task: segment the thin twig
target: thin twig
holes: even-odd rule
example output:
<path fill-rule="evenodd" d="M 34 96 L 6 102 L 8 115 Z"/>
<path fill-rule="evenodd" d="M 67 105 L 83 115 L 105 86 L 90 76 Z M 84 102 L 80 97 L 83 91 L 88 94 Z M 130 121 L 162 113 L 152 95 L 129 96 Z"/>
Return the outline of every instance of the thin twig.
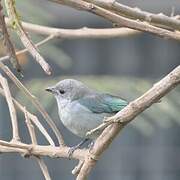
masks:
<path fill-rule="evenodd" d="M 40 46 L 44 44 L 50 40 L 54 38 L 54 36 L 52 35 L 50 35 L 41 41 L 35 44 L 36 47 Z M 16 55 L 24 54 L 24 53 L 28 52 L 28 49 L 26 48 L 22 50 L 16 52 Z M 4 61 L 10 58 L 9 56 L 4 56 L 0 58 L 0 61 Z"/>
<path fill-rule="evenodd" d="M 51 180 L 50 173 L 49 175 L 48 169 L 43 159 L 36 157 L 36 159 L 39 165 L 44 176 L 46 180 Z"/>
<path fill-rule="evenodd" d="M 9 55 L 10 59 L 10 61 L 15 69 L 19 72 L 21 71 L 21 68 L 19 63 L 18 60 L 17 56 L 16 56 L 14 47 L 10 39 L 10 38 L 6 25 L 3 12 L 3 10 L 2 12 L 3 8 L 1 4 L 1 0 L 0 3 L 0 25 L 4 39 L 4 44 L 6 45 L 7 51 Z"/>
<path fill-rule="evenodd" d="M 8 16 L 9 16 L 13 29 L 16 31 L 19 36 L 20 39 L 23 44 L 28 50 L 34 58 L 40 65 L 45 72 L 50 75 L 51 73 L 51 69 L 49 65 L 40 54 L 35 46 L 31 40 L 28 35 L 23 28 L 19 19 L 18 13 L 17 13 L 15 5 L 15 0 L 5 0 L 5 4 Z"/>
<path fill-rule="evenodd" d="M 85 161 L 79 160 L 78 165 L 74 167 L 73 171 L 72 169 L 72 174 L 77 176 L 79 173 L 81 169 L 84 162 Z"/>
<path fill-rule="evenodd" d="M 24 22 L 22 20 L 22 25 L 24 29 L 31 32 L 43 35 L 52 35 L 58 38 L 65 39 L 69 39 L 88 38 L 98 38 L 102 39 L 107 38 L 124 37 L 141 33 L 140 31 L 132 30 L 134 29 L 124 28 L 107 28 L 103 29 L 91 28 L 84 27 L 79 29 L 70 29 L 56 28 L 45 26 L 35 24 Z M 5 18 L 7 26 L 9 27 L 11 25 L 10 22 L 9 18 Z"/>
<path fill-rule="evenodd" d="M 35 96 L 30 93 L 27 89 L 16 77 L 7 66 L 5 66 L 1 61 L 0 63 L 0 67 L 7 75 L 26 96 L 32 103 L 37 109 L 41 114 L 49 125 L 55 134 L 57 138 L 60 145 L 63 146 L 65 145 L 64 140 L 60 132 L 53 121 L 43 107 Z"/>
<path fill-rule="evenodd" d="M 17 118 L 16 113 L 16 111 L 14 107 L 13 100 L 12 102 L 12 97 L 10 92 L 8 84 L 6 79 L 0 74 L 0 82 L 3 88 L 6 99 L 9 109 L 11 120 L 13 133 L 13 137 L 12 140 L 15 141 L 20 141 L 18 126 Z"/>
<path fill-rule="evenodd" d="M 33 124 L 31 122 L 30 117 L 29 119 L 28 114 L 26 110 L 25 113 L 26 124 L 28 128 L 29 133 L 31 138 L 32 143 L 34 146 L 37 145 L 37 141 L 35 132 Z M 36 156 L 35 158 L 39 165 L 44 176 L 46 180 L 51 180 L 51 178 L 49 174 L 48 169 L 45 163 L 41 158 Z"/>
<path fill-rule="evenodd" d="M 35 133 L 34 127 L 31 122 L 30 118 L 29 118 L 27 110 L 26 112 L 26 107 L 25 109 L 25 113 L 24 111 L 25 118 L 25 121 L 30 135 L 31 139 L 33 145 L 37 145 L 37 141 Z"/>
<path fill-rule="evenodd" d="M 50 136 L 46 130 L 39 121 L 37 117 L 28 111 L 27 111 L 25 107 L 23 106 L 16 100 L 12 97 L 12 99 L 17 108 L 24 113 L 26 112 L 28 116 L 34 124 L 44 136 L 47 140 L 51 146 L 55 146 L 55 144 Z M 0 94 L 4 96 L 5 96 L 4 92 L 0 87 Z"/>

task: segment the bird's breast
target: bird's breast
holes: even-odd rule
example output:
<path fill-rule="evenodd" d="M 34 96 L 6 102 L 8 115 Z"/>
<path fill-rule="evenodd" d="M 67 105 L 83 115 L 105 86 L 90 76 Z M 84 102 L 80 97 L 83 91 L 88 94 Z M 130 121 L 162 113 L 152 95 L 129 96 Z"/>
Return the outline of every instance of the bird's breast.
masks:
<path fill-rule="evenodd" d="M 105 115 L 106 114 L 99 114 L 91 112 L 91 111 L 84 106 L 83 106 L 79 103 L 75 101 L 70 103 L 69 103 L 65 106 L 63 108 L 59 109 L 59 115 L 62 122 L 67 128 L 75 134 L 81 137 L 85 137 L 87 132 L 88 131 L 96 127 L 100 124 L 101 124 Z M 90 138 L 94 139 L 97 135 L 95 135 L 91 137 Z"/>

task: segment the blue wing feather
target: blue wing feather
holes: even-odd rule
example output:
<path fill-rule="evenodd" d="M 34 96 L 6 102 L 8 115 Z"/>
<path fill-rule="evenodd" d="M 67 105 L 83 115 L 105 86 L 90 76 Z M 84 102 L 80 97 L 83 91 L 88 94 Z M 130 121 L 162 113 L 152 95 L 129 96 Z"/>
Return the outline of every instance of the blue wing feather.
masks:
<path fill-rule="evenodd" d="M 83 105 L 90 110 L 95 113 L 115 113 L 121 110 L 126 106 L 127 106 L 128 102 L 120 98 L 121 97 L 114 96 L 107 94 L 94 94 L 96 95 L 92 95 L 84 97 L 78 100 L 81 105 Z"/>

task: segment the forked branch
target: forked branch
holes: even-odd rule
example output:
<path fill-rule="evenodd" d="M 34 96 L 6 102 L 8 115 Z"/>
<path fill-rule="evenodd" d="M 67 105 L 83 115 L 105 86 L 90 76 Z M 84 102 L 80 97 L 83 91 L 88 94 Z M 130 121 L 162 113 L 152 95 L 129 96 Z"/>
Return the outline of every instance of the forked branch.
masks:
<path fill-rule="evenodd" d="M 115 12 L 104 8 L 97 5 L 96 4 L 87 2 L 83 0 L 77 0 L 79 1 L 73 0 L 49 0 L 63 5 L 71 6 L 69 7 L 75 8 L 79 10 L 83 10 L 97 15 L 104 18 L 113 23 L 117 24 L 118 26 L 131 28 L 137 30 L 150 33 L 164 38 L 180 40 L 180 32 L 172 31 L 158 27 L 152 25 L 146 22 L 147 21 L 143 22 L 141 21 L 128 18 L 125 17 L 120 15 Z"/>
<path fill-rule="evenodd" d="M 73 173 L 77 175 L 77 180 L 82 180 L 86 179 L 91 170 L 95 165 L 97 161 L 101 155 L 108 147 L 116 136 L 125 125 L 131 121 L 142 112 L 152 105 L 154 103 L 158 101 L 170 91 L 178 85 L 180 84 L 180 66 L 179 66 L 157 83 L 149 90 L 140 97 L 133 101 L 126 107 L 121 111 L 114 116 L 109 118 L 108 120 L 101 125 L 107 124 L 102 128 L 106 128 L 102 133 L 97 139 L 92 149 L 89 151 L 85 149 L 78 149 L 73 152 L 72 158 L 80 160 L 80 163 L 76 167 L 73 172 Z M 31 145 L 17 142 L 8 142 L 0 140 L 0 152 L 16 152 L 30 156 L 49 156 L 53 158 L 58 157 L 69 158 L 69 147 L 63 146 L 59 147 L 51 146 L 45 146 L 35 145 L 36 141 L 32 132 L 31 133 L 31 137 L 34 144 Z M 30 117 L 28 112 L 24 111 L 26 116 L 26 119 Z M 43 172 L 46 169 L 41 161 L 41 166 L 43 166 Z M 15 100 L 12 101 L 16 102 Z"/>
<path fill-rule="evenodd" d="M 40 65 L 46 73 L 50 75 L 51 73 L 51 69 L 49 65 L 40 54 L 38 51 L 38 49 L 34 45 L 28 35 L 23 28 L 19 19 L 18 13 L 17 13 L 15 5 L 15 0 L 5 0 L 5 2 L 7 13 L 10 19 L 11 23 L 11 24 L 13 28 L 17 33 L 18 34 L 21 41 L 31 54 L 34 58 Z"/>
<path fill-rule="evenodd" d="M 77 177 L 77 180 L 85 180 L 93 167 L 94 167 L 101 154 L 106 150 L 113 140 L 124 126 L 131 121 L 137 116 L 152 105 L 152 104 L 157 102 L 170 91 L 178 85 L 180 84 L 180 65 L 177 67 L 171 72 L 161 80 L 157 83 L 149 90 L 141 96 L 132 102 L 122 110 L 119 112 L 114 116 L 109 118 L 109 119 L 104 123 L 108 125 L 103 127 L 107 127 L 103 132 L 97 139 L 92 149 L 89 153 L 89 156 L 87 156 L 81 169 Z M 102 128 L 100 124 L 100 129 Z M 89 133 L 92 133 L 93 129 L 92 131 Z M 98 130 L 98 128 L 95 129 Z"/>
<path fill-rule="evenodd" d="M 126 28 L 94 29 L 85 28 L 76 30 L 72 30 L 53 28 L 26 23 L 20 21 L 16 9 L 14 0 L 5 0 L 7 12 L 10 19 L 6 20 L 7 25 L 11 25 L 18 34 L 26 49 L 16 53 L 22 53 L 29 51 L 36 60 L 49 75 L 50 73 L 50 68 L 48 64 L 39 53 L 36 46 L 40 45 L 55 37 L 71 39 L 80 38 L 101 38 L 116 37 L 121 35 L 123 29 L 127 35 L 127 30 L 134 34 L 139 31 L 151 33 L 158 36 L 179 40 L 180 40 L 180 20 L 176 17 L 169 17 L 161 14 L 157 15 L 122 5 L 116 1 L 90 0 L 51 0 L 74 8 L 92 13 L 104 18 L 118 26 L 131 28 L 135 30 L 130 30 Z M 46 129 L 42 125 L 36 116 L 27 111 L 21 104 L 12 97 L 6 79 L 0 75 L 0 82 L 2 86 L 2 90 L 0 87 L 0 93 L 6 97 L 9 109 L 11 118 L 13 133 L 13 141 L 8 142 L 6 141 L 0 140 L 0 152 L 14 152 L 35 157 L 38 162 L 46 180 L 50 180 L 51 179 L 46 165 L 42 159 L 44 155 L 53 158 L 59 157 L 64 158 L 69 158 L 69 147 L 66 146 L 62 135 L 50 117 L 34 95 L 31 94 L 27 89 L 16 77 L 10 70 L 10 69 L 1 62 L 13 55 L 15 56 L 15 52 L 0 59 L 0 67 L 3 71 L 26 96 L 42 115 L 49 125 L 55 134 L 61 146 L 56 147 L 54 142 Z M 85 180 L 92 169 L 102 154 L 109 146 L 113 140 L 121 130 L 123 128 L 137 116 L 142 112 L 148 108 L 154 103 L 158 101 L 170 91 L 178 85 L 180 84 L 180 66 L 178 66 L 170 73 L 156 84 L 149 90 L 140 97 L 133 101 L 121 111 L 114 116 L 105 121 L 98 127 L 87 133 L 91 134 L 97 131 L 103 130 L 102 134 L 97 139 L 91 150 L 83 149 L 76 149 L 71 158 L 79 160 L 79 164 L 74 169 L 72 173 L 76 175 L 78 180 Z M 24 113 L 31 140 L 31 144 L 26 144 L 20 141 L 18 129 L 18 124 L 14 104 Z M 35 46 L 24 29 L 43 35 L 49 35 L 47 38 Z M 50 145 L 39 145 L 36 138 L 34 127 L 37 127 L 47 140 Z M 9 42 L 9 40 L 6 27 L 0 7 L 0 21 L 5 36 L 7 36 L 6 41 Z"/>
<path fill-rule="evenodd" d="M 31 94 L 28 90 L 16 77 L 7 66 L 5 66 L 1 61 L 0 63 L 0 67 L 14 83 L 26 96 L 37 109 L 41 114 L 49 125 L 55 134 L 58 140 L 60 145 L 64 146 L 65 145 L 64 140 L 60 132 L 57 128 L 55 124 L 51 118 L 40 103 L 35 96 Z"/>

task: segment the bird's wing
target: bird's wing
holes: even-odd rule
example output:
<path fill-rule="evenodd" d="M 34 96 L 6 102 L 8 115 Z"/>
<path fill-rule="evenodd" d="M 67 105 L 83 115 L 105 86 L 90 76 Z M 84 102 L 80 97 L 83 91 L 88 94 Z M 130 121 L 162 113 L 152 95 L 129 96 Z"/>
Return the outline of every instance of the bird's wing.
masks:
<path fill-rule="evenodd" d="M 92 95 L 84 97 L 78 100 L 80 104 L 84 106 L 90 110 L 95 113 L 115 113 L 119 111 L 125 107 L 128 103 L 128 102 L 120 98 L 121 97 L 114 96 L 107 94 L 94 94 L 96 95 Z"/>

